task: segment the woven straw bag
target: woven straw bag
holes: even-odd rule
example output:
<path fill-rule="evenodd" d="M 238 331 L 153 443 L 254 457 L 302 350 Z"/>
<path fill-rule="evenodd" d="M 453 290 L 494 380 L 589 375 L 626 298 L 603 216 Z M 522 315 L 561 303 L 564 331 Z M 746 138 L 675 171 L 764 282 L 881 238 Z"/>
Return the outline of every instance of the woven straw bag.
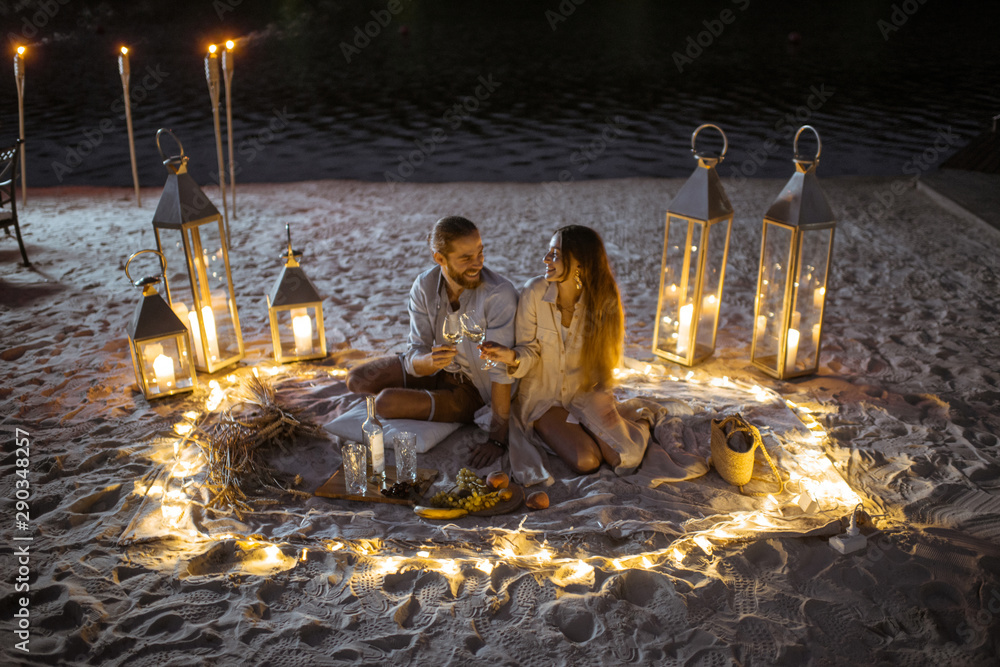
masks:
<path fill-rule="evenodd" d="M 740 414 L 719 420 L 714 418 L 711 423 L 711 446 L 712 460 L 721 477 L 728 482 L 739 487 L 742 494 L 754 496 L 770 495 L 764 492 L 745 492 L 743 486 L 751 481 L 755 462 L 755 452 L 759 448 L 770 467 L 779 486 L 777 494 L 783 493 L 783 481 L 775 465 L 767 452 L 757 428 L 748 422 Z M 741 442 L 750 444 L 746 447 L 740 447 Z"/>

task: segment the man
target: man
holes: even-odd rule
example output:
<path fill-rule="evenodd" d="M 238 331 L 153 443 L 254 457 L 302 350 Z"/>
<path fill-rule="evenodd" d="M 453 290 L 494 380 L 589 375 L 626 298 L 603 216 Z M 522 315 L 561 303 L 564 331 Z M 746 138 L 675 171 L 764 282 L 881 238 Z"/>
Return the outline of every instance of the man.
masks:
<path fill-rule="evenodd" d="M 376 394 L 376 413 L 388 419 L 416 419 L 433 421 L 473 423 L 475 412 L 488 403 L 492 411 L 489 440 L 474 447 L 468 463 L 480 469 L 494 462 L 505 451 L 513 380 L 503 367 L 484 369 L 475 343 L 465 337 L 457 346 L 445 345 L 442 333 L 444 322 L 449 313 L 460 315 L 473 310 L 485 321 L 486 339 L 512 348 L 514 341 L 514 324 L 517 307 L 517 292 L 512 283 L 484 266 L 483 243 L 476 225 L 463 217 L 449 215 L 435 223 L 428 240 L 436 266 L 420 274 L 410 290 L 408 309 L 410 317 L 409 347 L 403 355 L 376 359 L 353 368 L 348 374 L 347 387 L 351 392 Z M 454 360 L 461 370 L 453 374 L 442 370 Z"/>

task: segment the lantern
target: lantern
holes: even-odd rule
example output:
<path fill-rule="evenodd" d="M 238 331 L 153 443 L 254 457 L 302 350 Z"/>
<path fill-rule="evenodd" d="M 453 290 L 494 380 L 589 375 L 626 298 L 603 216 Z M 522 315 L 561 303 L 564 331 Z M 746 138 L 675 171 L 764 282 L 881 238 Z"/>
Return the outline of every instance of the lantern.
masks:
<path fill-rule="evenodd" d="M 753 364 L 770 375 L 782 379 L 809 374 L 817 370 L 835 225 L 834 215 L 815 175 L 821 152 L 821 141 L 817 131 L 807 124 L 799 129 L 794 139 L 795 172 L 764 216 L 761 255 L 756 296 L 751 358 Z M 798 140 L 804 130 L 811 130 L 816 137 L 817 147 L 814 159 L 799 158 Z"/>
<path fill-rule="evenodd" d="M 193 390 L 197 383 L 191 356 L 191 347 L 188 329 L 157 292 L 155 286 L 166 274 L 166 261 L 161 253 L 151 250 L 142 250 L 131 255 L 125 266 L 126 275 L 135 287 L 142 289 L 142 298 L 128 327 L 128 334 L 132 359 L 139 388 L 147 399 L 156 398 Z M 162 272 L 159 277 L 147 277 L 133 281 L 129 273 L 129 264 L 135 257 L 148 251 L 160 256 Z"/>
<path fill-rule="evenodd" d="M 729 144 L 724 133 L 717 125 L 703 124 L 695 130 L 691 138 L 692 152 L 698 163 L 697 167 L 670 204 L 667 211 L 658 303 L 652 351 L 657 355 L 680 364 L 691 366 L 710 356 L 714 351 L 733 211 L 716 169 L 724 158 Z M 694 145 L 699 131 L 711 127 L 722 135 L 724 145 L 720 155 L 698 152 Z"/>
<path fill-rule="evenodd" d="M 289 226 L 285 225 L 288 242 L 287 254 L 282 257 L 287 261 L 267 297 L 269 315 L 275 360 L 281 363 L 326 357 L 326 345 L 322 306 L 322 299 L 297 261 L 303 254 L 292 249 Z"/>
<path fill-rule="evenodd" d="M 179 141 L 170 131 L 161 129 L 157 133 L 157 145 L 169 174 L 153 219 L 157 247 L 175 273 L 168 277 L 166 286 L 168 302 L 181 321 L 189 326 L 194 346 L 196 369 L 211 373 L 243 359 L 244 349 L 233 288 L 222 216 L 187 171 L 188 160 Z M 160 148 L 160 135 L 166 131 L 180 146 L 180 155 L 166 158 Z"/>

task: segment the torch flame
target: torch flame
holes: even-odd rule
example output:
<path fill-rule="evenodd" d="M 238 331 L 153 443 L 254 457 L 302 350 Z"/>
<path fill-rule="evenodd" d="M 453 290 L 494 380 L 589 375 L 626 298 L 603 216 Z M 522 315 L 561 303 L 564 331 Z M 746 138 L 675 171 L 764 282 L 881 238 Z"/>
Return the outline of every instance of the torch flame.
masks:
<path fill-rule="evenodd" d="M 215 44 L 211 44 L 208 49 L 210 54 L 215 54 L 217 50 L 217 46 Z"/>
<path fill-rule="evenodd" d="M 128 53 L 128 48 L 124 46 L 122 46 L 121 45 L 120 50 L 123 55 L 127 55 Z"/>
<path fill-rule="evenodd" d="M 226 47 L 228 50 L 232 50 L 235 46 L 235 42 L 232 40 L 227 40 L 226 43 Z"/>
<path fill-rule="evenodd" d="M 24 55 L 26 48 L 23 46 L 18 46 L 17 51 L 18 55 Z"/>

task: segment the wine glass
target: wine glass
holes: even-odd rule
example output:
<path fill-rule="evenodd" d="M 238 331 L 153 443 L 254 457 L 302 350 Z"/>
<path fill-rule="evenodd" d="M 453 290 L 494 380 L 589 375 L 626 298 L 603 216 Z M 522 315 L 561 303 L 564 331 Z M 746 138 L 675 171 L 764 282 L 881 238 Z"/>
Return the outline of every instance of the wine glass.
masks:
<path fill-rule="evenodd" d="M 449 313 L 445 319 L 442 333 L 443 337 L 450 345 L 455 346 L 463 340 L 463 329 L 460 317 L 458 313 Z M 462 369 L 453 358 L 450 364 L 443 369 L 447 372 L 454 373 L 458 372 Z"/>
<path fill-rule="evenodd" d="M 482 343 L 485 338 L 486 330 L 482 320 L 474 309 L 470 309 L 461 316 L 461 322 L 464 336 L 477 344 Z M 487 359 L 483 363 L 482 368 L 489 368 L 495 365 L 492 361 Z"/>

